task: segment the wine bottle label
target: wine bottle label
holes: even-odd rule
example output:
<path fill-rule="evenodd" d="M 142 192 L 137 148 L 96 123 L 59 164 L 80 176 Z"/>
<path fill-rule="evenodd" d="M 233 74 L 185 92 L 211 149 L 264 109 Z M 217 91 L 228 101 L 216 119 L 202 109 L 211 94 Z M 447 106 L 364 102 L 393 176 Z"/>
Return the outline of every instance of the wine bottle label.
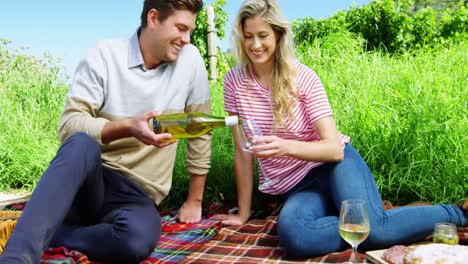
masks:
<path fill-rule="evenodd" d="M 238 124 L 238 116 L 228 116 L 224 118 L 226 119 L 225 120 L 226 126 L 233 126 Z"/>

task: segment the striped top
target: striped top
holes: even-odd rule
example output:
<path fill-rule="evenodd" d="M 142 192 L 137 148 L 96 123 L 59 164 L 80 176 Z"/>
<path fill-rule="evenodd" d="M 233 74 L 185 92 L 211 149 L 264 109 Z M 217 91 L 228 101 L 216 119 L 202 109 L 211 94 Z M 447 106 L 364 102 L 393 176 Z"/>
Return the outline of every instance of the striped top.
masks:
<path fill-rule="evenodd" d="M 243 118 L 254 119 L 263 135 L 274 135 L 284 139 L 309 142 L 321 140 L 312 123 L 322 118 L 334 115 L 322 83 L 316 73 L 305 65 L 296 60 L 295 64 L 297 71 L 296 82 L 299 89 L 299 98 L 293 109 L 294 118 L 287 121 L 283 127 L 278 128 L 274 132 L 273 123 L 273 109 L 270 102 L 270 90 L 259 81 L 252 68 L 253 77 L 249 73 L 245 67 L 236 67 L 229 71 L 224 78 L 224 95 L 225 111 L 237 114 Z M 265 182 L 265 176 L 269 178 L 272 183 L 269 187 L 261 188 L 262 192 L 273 194 L 282 194 L 288 191 L 304 178 L 311 169 L 324 163 L 301 160 L 285 156 L 283 157 L 258 159 L 259 175 L 259 181 L 260 185 Z M 348 136 L 339 134 L 343 146 L 351 140 Z M 249 133 L 248 128 L 243 128 Z"/>

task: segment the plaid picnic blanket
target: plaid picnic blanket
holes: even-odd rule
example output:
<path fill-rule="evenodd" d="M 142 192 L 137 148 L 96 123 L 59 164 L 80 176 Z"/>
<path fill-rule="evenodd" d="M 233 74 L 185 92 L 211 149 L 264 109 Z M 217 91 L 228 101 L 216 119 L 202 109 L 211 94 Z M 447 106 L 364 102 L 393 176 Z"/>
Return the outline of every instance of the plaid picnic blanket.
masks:
<path fill-rule="evenodd" d="M 284 256 L 284 252 L 278 245 L 278 240 L 276 228 L 277 222 L 277 217 L 272 216 L 264 220 L 252 220 L 241 226 L 232 226 L 221 229 L 220 231 L 213 239 L 185 258 L 181 263 L 247 263 L 318 263 L 341 263 L 350 261 L 352 253 L 351 249 L 341 252 L 333 253 L 322 257 L 309 259 L 288 259 Z M 355 259 L 361 263 L 367 263 L 364 254 L 358 254 Z"/>
<path fill-rule="evenodd" d="M 189 254 L 196 250 L 217 234 L 221 226 L 220 222 L 204 219 L 198 223 L 186 224 L 182 224 L 175 221 L 171 216 L 167 215 L 162 218 L 162 234 L 158 244 L 148 258 L 139 264 L 157 264 L 162 263 L 167 264 L 178 263 Z M 49 249 L 43 254 L 41 264 L 100 264 L 97 262 L 89 261 L 85 255 L 75 250 L 68 250 L 63 247 Z"/>
<path fill-rule="evenodd" d="M 165 216 L 162 220 L 162 235 L 157 246 L 147 259 L 141 262 L 140 264 L 149 264 L 164 263 L 168 264 L 173 263 L 178 263 L 185 257 L 198 249 L 205 243 L 213 238 L 221 228 L 221 223 L 217 221 L 213 220 L 204 219 L 197 223 L 187 224 L 183 224 L 176 222 L 171 216 Z"/>
<path fill-rule="evenodd" d="M 353 250 L 349 249 L 342 252 L 331 253 L 325 256 L 315 258 L 298 260 L 285 258 L 284 253 L 278 245 L 278 240 L 276 228 L 276 217 L 272 216 L 264 220 L 253 220 L 242 226 L 228 227 L 221 229 L 217 235 L 210 241 L 206 243 L 196 251 L 183 259 L 181 263 L 213 264 L 216 263 L 243 263 L 247 264 L 254 263 L 333 263 L 343 263 L 352 261 Z M 468 244 L 468 227 L 458 229 L 460 240 L 460 244 Z M 370 263 L 363 253 L 358 253 L 353 263 Z"/>
<path fill-rule="evenodd" d="M 139 264 L 174 263 L 247 263 L 340 263 L 349 262 L 353 253 L 351 249 L 326 255 L 318 258 L 295 260 L 285 258 L 282 250 L 278 246 L 276 227 L 276 216 L 271 216 L 264 220 L 251 220 L 246 225 L 221 228 L 221 222 L 205 219 L 198 223 L 190 224 L 177 223 L 171 216 L 163 216 L 162 221 L 162 236 L 157 246 L 148 258 Z M 75 250 L 69 250 L 63 247 L 48 250 L 42 257 L 41 263 L 58 264 L 100 264 L 91 261 L 83 254 Z M 460 244 L 468 245 L 468 227 L 458 229 Z M 5 209 L 16 210 L 23 210 L 24 203 L 8 205 Z M 365 254 L 359 253 L 356 257 L 359 263 L 372 263 L 365 259 Z"/>
<path fill-rule="evenodd" d="M 161 237 L 158 244 L 148 258 L 139 264 L 167 264 L 178 263 L 189 254 L 196 250 L 216 235 L 221 228 L 221 223 L 215 220 L 203 219 L 199 222 L 190 224 L 184 224 L 176 222 L 171 215 L 162 216 Z M 76 250 L 70 250 L 64 247 L 49 248 L 42 256 L 41 264 L 100 264 L 97 262 L 90 261 L 87 256 Z M 7 205 L 6 210 L 23 210 L 25 203 Z M 173 215 L 176 211 L 168 213 Z"/>
<path fill-rule="evenodd" d="M 72 264 L 98 264 L 98 262 L 91 262 L 86 255 L 76 250 L 69 250 L 64 247 L 59 247 L 55 248 L 52 248 L 45 252 L 42 257 L 40 263 L 43 264 Z"/>
<path fill-rule="evenodd" d="M 468 227 L 459 227 L 457 230 L 457 231 L 459 238 L 459 244 L 464 245 L 468 245 Z"/>

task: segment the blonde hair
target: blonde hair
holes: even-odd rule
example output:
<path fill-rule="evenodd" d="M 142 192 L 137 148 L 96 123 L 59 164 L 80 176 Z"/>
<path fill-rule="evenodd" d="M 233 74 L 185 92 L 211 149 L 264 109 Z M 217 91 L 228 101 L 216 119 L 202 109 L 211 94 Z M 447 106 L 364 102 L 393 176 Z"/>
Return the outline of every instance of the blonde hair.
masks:
<path fill-rule="evenodd" d="M 296 69 L 294 65 L 296 58 L 295 50 L 293 40 L 291 25 L 283 16 L 277 3 L 275 0 L 246 0 L 241 6 L 236 19 L 236 23 L 231 35 L 233 54 L 239 65 L 246 67 L 247 71 L 252 75 L 247 66 L 251 62 L 247 55 L 243 45 L 244 41 L 243 27 L 246 19 L 257 16 L 261 16 L 272 28 L 277 38 L 277 45 L 272 75 L 273 81 L 271 89 L 271 103 L 273 107 L 274 127 L 276 128 L 284 124 L 285 120 L 293 117 L 293 109 L 295 102 L 299 96 L 298 90 L 295 83 Z"/>

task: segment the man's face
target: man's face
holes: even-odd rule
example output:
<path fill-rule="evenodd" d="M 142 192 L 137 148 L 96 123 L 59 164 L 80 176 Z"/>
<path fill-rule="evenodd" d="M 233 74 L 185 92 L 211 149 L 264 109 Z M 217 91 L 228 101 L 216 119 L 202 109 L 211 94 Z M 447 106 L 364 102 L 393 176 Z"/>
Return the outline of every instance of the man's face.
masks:
<path fill-rule="evenodd" d="M 161 22 L 156 19 L 152 27 L 153 42 L 152 46 L 154 51 L 155 57 L 162 61 L 175 61 L 179 54 L 180 49 L 185 45 L 190 43 L 190 34 L 195 28 L 196 15 L 190 11 L 186 10 L 178 10 Z"/>

